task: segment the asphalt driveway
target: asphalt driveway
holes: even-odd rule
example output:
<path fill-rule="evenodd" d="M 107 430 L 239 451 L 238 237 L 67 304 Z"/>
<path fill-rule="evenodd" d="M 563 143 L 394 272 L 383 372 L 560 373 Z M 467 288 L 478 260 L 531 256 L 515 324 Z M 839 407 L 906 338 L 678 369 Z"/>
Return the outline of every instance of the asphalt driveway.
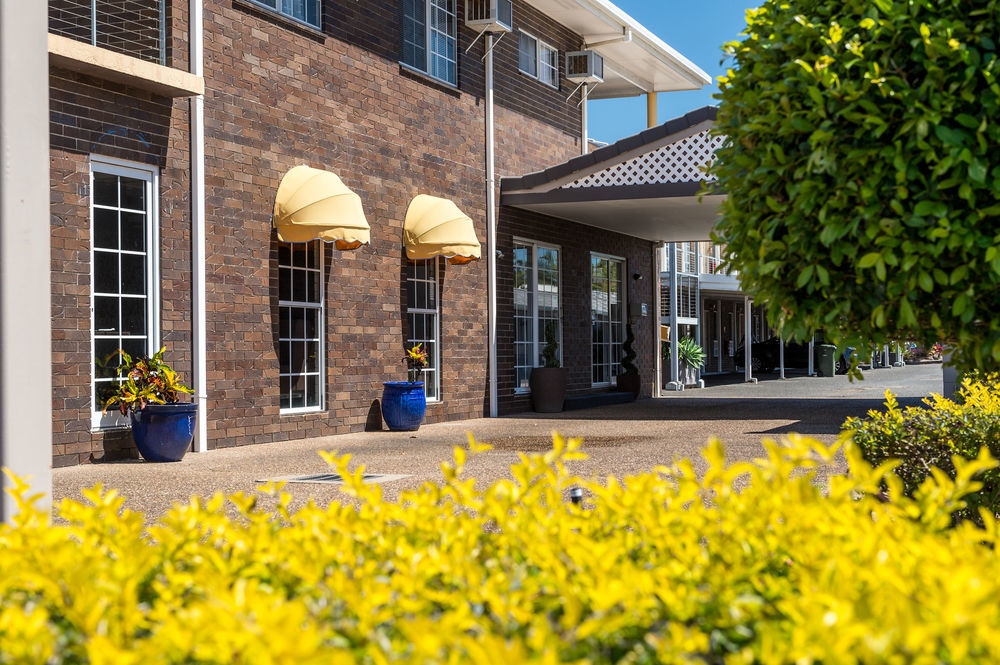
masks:
<path fill-rule="evenodd" d="M 386 497 L 393 498 L 402 490 L 439 477 L 439 462 L 450 458 L 452 446 L 465 444 L 467 431 L 495 449 L 469 459 L 466 472 L 487 482 L 505 476 L 518 451 L 541 451 L 549 449 L 552 429 L 569 436 L 582 436 L 590 459 L 573 463 L 571 471 L 582 476 L 629 475 L 684 457 L 696 458 L 709 437 L 720 436 L 732 459 L 752 459 L 761 455 L 760 439 L 795 432 L 833 441 L 846 417 L 863 415 L 870 409 L 881 409 L 886 389 L 897 395 L 902 405 L 915 405 L 932 392 L 940 392 L 943 381 L 940 363 L 865 371 L 865 381 L 851 383 L 845 376 L 825 378 L 798 376 L 783 380 L 765 377 L 758 385 L 737 382 L 619 405 L 553 414 L 523 414 L 495 419 L 480 419 L 423 426 L 418 432 L 366 432 L 189 454 L 181 463 L 157 464 L 131 460 L 53 469 L 53 498 L 79 497 L 81 489 L 98 483 L 117 489 L 128 498 L 125 506 L 154 518 L 176 503 L 196 494 L 251 492 L 264 479 L 330 472 L 316 451 L 329 450 L 352 454 L 354 464 L 364 464 L 368 473 L 380 475 Z M 340 495 L 337 485 L 311 482 L 288 485 L 298 504 L 310 498 L 324 504 Z"/>

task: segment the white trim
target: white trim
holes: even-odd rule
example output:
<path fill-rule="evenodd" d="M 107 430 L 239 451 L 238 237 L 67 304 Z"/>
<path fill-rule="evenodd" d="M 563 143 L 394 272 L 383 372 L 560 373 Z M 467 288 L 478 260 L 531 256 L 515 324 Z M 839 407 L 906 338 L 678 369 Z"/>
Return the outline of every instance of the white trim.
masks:
<path fill-rule="evenodd" d="M 90 306 L 90 356 L 89 360 L 91 431 L 125 428 L 128 421 L 117 410 L 104 413 L 94 408 L 96 397 L 96 382 L 94 374 L 94 362 L 96 351 L 95 309 L 97 293 L 94 281 L 95 253 L 95 238 L 94 209 L 131 210 L 116 206 L 94 205 L 94 173 L 101 173 L 140 180 L 146 182 L 146 210 L 132 212 L 143 212 L 146 216 L 145 234 L 146 253 L 128 252 L 124 254 L 144 255 L 146 259 L 146 353 L 150 354 L 160 348 L 160 279 L 159 254 L 160 250 L 159 233 L 159 171 L 157 167 L 111 157 L 91 154 L 89 161 L 89 210 Z"/>
<path fill-rule="evenodd" d="M 293 415 L 305 413 L 317 413 L 326 411 L 326 382 L 327 378 L 325 349 L 327 344 L 326 331 L 326 313 L 327 315 L 325 284 L 326 279 L 325 252 L 325 243 L 321 241 L 309 241 L 305 243 L 279 243 L 289 246 L 289 263 L 286 267 L 292 270 L 316 271 L 319 275 L 319 302 L 311 302 L 280 299 L 280 285 L 282 264 L 278 261 L 279 298 L 278 303 L 280 324 L 280 311 L 282 307 L 318 310 L 317 335 L 319 354 L 317 361 L 319 375 L 317 383 L 319 391 L 318 405 L 314 406 L 281 408 L 280 404 L 281 396 L 280 379 L 284 376 L 307 376 L 301 372 L 290 372 L 283 375 L 280 370 L 280 357 L 282 349 L 278 351 L 279 369 L 279 416 Z M 318 242 L 318 266 L 314 268 L 305 267 L 294 265 L 292 255 L 295 245 L 302 244 L 306 245 L 306 252 L 310 251 L 309 243 Z M 282 331 L 278 331 L 279 346 L 281 343 Z M 291 360 L 289 357 L 289 368 Z"/>
<path fill-rule="evenodd" d="M 563 343 L 563 287 L 562 280 L 563 252 L 560 245 L 515 236 L 511 239 L 513 244 L 519 244 L 529 247 L 531 251 L 532 289 L 532 310 L 531 314 L 533 330 L 532 351 L 532 367 L 540 367 L 538 360 L 542 343 L 539 326 L 538 307 L 538 248 L 554 250 L 558 252 L 558 263 L 557 267 L 558 287 L 557 297 L 559 330 L 558 340 L 560 365 L 564 366 Z M 514 394 L 522 395 L 531 394 L 530 388 L 525 388 L 515 385 Z M 515 348 L 515 360 L 514 365 L 516 385 L 517 362 Z M 515 327 L 515 345 L 517 336 Z"/>

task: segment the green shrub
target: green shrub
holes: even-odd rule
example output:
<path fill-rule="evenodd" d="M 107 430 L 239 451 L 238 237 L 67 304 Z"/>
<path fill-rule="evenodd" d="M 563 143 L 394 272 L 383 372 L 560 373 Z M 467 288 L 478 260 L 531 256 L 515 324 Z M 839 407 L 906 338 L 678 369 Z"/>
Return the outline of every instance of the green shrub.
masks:
<path fill-rule="evenodd" d="M 799 340 L 824 327 L 838 346 L 880 345 L 893 339 L 913 339 L 927 346 L 938 340 L 954 347 L 953 359 L 960 367 L 997 367 L 1000 359 L 1000 240 L 997 222 L 1000 211 L 1000 71 L 1000 0 L 768 0 L 747 13 L 748 25 L 741 41 L 728 45 L 733 68 L 722 80 L 717 131 L 729 138 L 712 169 L 727 197 L 716 229 L 745 290 L 766 304 L 770 323 Z"/>
<path fill-rule="evenodd" d="M 983 377 L 973 374 L 963 379 L 956 402 L 937 395 L 925 400 L 928 408 L 916 407 L 900 409 L 893 395 L 887 391 L 885 412 L 871 410 L 865 418 L 849 418 L 843 426 L 869 463 L 878 465 L 888 460 L 899 460 L 894 473 L 902 480 L 905 493 L 911 496 L 937 469 L 954 478 L 956 458 L 975 459 L 985 448 L 993 457 L 1000 457 L 1000 375 L 993 373 Z M 1000 471 L 990 469 L 980 478 L 984 488 L 967 498 L 969 506 L 955 515 L 955 519 L 978 518 L 978 506 L 1000 515 Z"/>
<path fill-rule="evenodd" d="M 343 663 L 675 663 L 694 664 L 1000 663 L 1000 527 L 988 514 L 981 529 L 967 522 L 950 529 L 950 513 L 978 484 L 971 478 L 996 464 L 993 460 L 957 461 L 955 479 L 933 477 L 909 499 L 886 465 L 874 470 L 849 446 L 850 475 L 837 474 L 840 448 L 793 435 L 782 444 L 765 440 L 765 453 L 753 463 L 727 463 L 718 440 L 707 446 L 703 474 L 688 460 L 622 479 L 583 481 L 568 475 L 565 465 L 582 457 L 579 441 L 556 437 L 553 451 L 521 458 L 507 479 L 478 484 L 463 474 L 464 449 L 443 465 L 444 479 L 386 501 L 379 485 L 364 485 L 361 468 L 350 471 L 347 457 L 333 459 L 351 502 L 289 510 L 290 497 L 274 484 L 258 495 L 219 496 L 176 506 L 153 527 L 144 527 L 142 515 L 122 510 L 122 497 L 98 487 L 85 492 L 86 502 L 63 501 L 58 507 L 63 526 L 30 505 L 24 485 L 15 488 L 22 510 L 14 525 L 0 526 L 0 663 L 339 665 Z M 574 485 L 587 493 L 580 507 L 564 500 Z M 881 504 L 873 495 L 883 483 L 892 501 Z"/>

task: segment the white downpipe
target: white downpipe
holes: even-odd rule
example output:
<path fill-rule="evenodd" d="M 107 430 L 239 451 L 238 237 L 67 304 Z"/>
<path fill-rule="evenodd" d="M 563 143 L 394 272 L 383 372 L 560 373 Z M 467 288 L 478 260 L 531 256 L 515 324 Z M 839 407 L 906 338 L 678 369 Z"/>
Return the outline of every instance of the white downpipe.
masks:
<path fill-rule="evenodd" d="M 204 115 L 204 95 L 192 97 L 190 108 L 190 142 L 192 238 L 192 271 L 193 287 L 192 338 L 195 398 L 198 406 L 197 425 L 194 448 L 195 452 L 204 452 L 208 450 L 207 404 L 208 400 L 207 371 L 206 257 Z M 203 52 L 204 29 L 203 22 L 203 0 L 189 0 L 190 27 L 189 32 L 190 73 L 204 77 Z"/>
<path fill-rule="evenodd" d="M 662 290 L 662 254 L 665 243 L 660 242 L 653 248 L 654 268 L 654 300 L 653 304 L 655 324 L 653 328 L 656 385 L 653 393 L 655 397 L 662 397 L 663 377 L 663 368 L 661 348 L 662 302 L 661 294 Z"/>
<path fill-rule="evenodd" d="M 498 417 L 497 354 L 497 286 L 496 251 L 497 227 L 495 192 L 494 113 L 493 67 L 493 49 L 494 35 L 488 34 L 486 38 L 485 85 L 485 149 L 487 237 L 488 301 L 489 389 L 489 414 L 492 419 Z"/>
<path fill-rule="evenodd" d="M 752 299 L 745 295 L 745 314 L 744 347 L 745 381 L 749 383 L 756 383 L 756 379 L 752 375 L 752 371 L 751 367 L 752 359 L 751 345 L 750 341 L 751 335 L 751 315 Z"/>
<path fill-rule="evenodd" d="M 582 139 L 581 150 L 581 154 L 586 155 L 589 151 L 588 144 L 589 144 L 588 121 L 588 95 L 589 85 L 585 83 L 582 86 L 581 119 L 581 135 Z"/>
<path fill-rule="evenodd" d="M 780 379 L 785 379 L 785 364 L 784 357 L 785 345 L 783 335 L 779 334 L 779 372 Z"/>
<path fill-rule="evenodd" d="M 808 376 L 815 376 L 814 359 L 814 342 L 815 338 L 814 336 L 809 340 L 808 347 Z"/>

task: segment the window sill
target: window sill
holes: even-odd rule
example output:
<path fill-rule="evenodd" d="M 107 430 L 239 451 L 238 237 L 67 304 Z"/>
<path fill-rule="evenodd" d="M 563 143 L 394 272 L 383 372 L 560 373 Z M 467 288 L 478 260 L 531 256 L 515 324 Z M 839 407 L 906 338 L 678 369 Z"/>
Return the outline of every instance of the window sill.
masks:
<path fill-rule="evenodd" d="M 450 92 L 461 92 L 459 87 L 444 80 L 431 75 L 424 71 L 400 61 L 398 63 L 401 72 L 405 73 Z"/>
<path fill-rule="evenodd" d="M 250 0 L 232 0 L 233 6 L 248 10 L 262 17 L 297 31 L 314 38 L 325 41 L 327 36 L 321 29 L 283 14 L 269 7 L 257 3 Z"/>
<path fill-rule="evenodd" d="M 322 407 L 310 407 L 306 408 L 286 409 L 279 410 L 279 417 L 304 415 L 326 413 L 326 409 Z"/>

